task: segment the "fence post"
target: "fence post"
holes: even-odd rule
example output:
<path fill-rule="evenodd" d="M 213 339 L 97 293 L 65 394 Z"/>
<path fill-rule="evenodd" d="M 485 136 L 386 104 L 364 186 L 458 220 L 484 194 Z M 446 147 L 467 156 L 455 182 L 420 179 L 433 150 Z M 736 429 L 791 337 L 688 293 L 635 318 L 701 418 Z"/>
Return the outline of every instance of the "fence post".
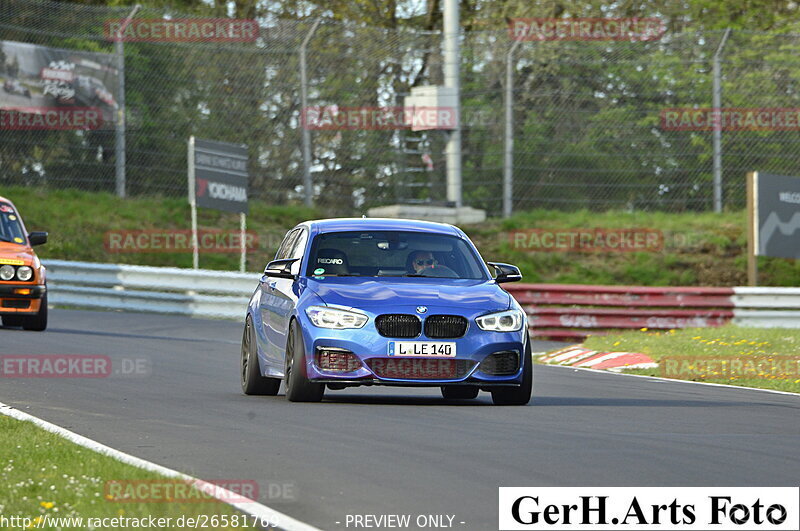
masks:
<path fill-rule="evenodd" d="M 118 74 L 117 113 L 115 127 L 115 170 L 116 192 L 118 197 L 122 198 L 126 197 L 126 132 L 125 83 L 125 70 L 124 47 L 122 36 L 123 32 L 141 7 L 138 3 L 133 9 L 120 27 L 116 36 L 115 47 L 115 51 L 117 56 Z"/>
<path fill-rule="evenodd" d="M 307 46 L 320 23 L 322 19 L 317 19 L 314 23 L 302 42 L 300 50 L 301 101 L 301 108 L 300 123 L 302 131 L 303 159 L 303 169 L 304 197 L 305 205 L 309 207 L 313 206 L 313 185 L 310 168 L 311 162 L 310 132 L 305 123 L 308 93 L 307 64 Z"/>
<path fill-rule="evenodd" d="M 455 207 L 461 207 L 463 199 L 462 186 L 461 116 L 460 93 L 460 25 L 458 0 L 443 0 L 443 38 L 444 86 L 453 89 L 455 93 L 455 112 L 456 120 L 455 127 L 449 133 L 446 148 L 447 201 L 455 203 Z"/>
<path fill-rule="evenodd" d="M 513 105 L 514 101 L 513 94 L 514 77 L 513 58 L 514 53 L 521 40 L 516 40 L 508 51 L 506 58 L 506 80 L 505 103 L 505 136 L 504 159 L 503 200 L 503 217 L 507 218 L 512 215 L 513 183 Z"/>
<path fill-rule="evenodd" d="M 714 211 L 718 213 L 722 212 L 722 204 L 723 198 L 722 189 L 723 185 L 722 180 L 722 157 L 721 134 L 722 123 L 721 114 L 721 72 L 720 57 L 732 29 L 727 28 L 713 57 L 713 86 L 712 103 L 714 120 L 713 133 L 713 187 Z"/>

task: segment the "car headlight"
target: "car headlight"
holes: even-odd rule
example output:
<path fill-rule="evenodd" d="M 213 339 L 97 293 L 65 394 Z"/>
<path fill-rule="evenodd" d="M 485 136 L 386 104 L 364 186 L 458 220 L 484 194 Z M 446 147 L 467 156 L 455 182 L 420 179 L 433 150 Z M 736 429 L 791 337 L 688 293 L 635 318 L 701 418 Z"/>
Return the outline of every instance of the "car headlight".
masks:
<path fill-rule="evenodd" d="M 18 279 L 22 281 L 29 281 L 33 275 L 33 271 L 31 267 L 27 266 L 22 266 L 17 269 L 16 275 Z"/>
<path fill-rule="evenodd" d="M 476 322 L 479 328 L 486 331 L 508 332 L 512 332 L 520 330 L 524 322 L 524 314 L 519 310 L 508 310 L 506 311 L 498 312 L 485 315 L 476 318 Z"/>
<path fill-rule="evenodd" d="M 7 264 L 0 266 L 0 280 L 7 281 L 13 279 L 15 274 L 15 270 L 13 266 Z"/>
<path fill-rule="evenodd" d="M 315 326 L 323 328 L 336 329 L 355 329 L 363 327 L 368 320 L 367 316 L 363 314 L 347 310 L 320 306 L 312 306 L 306 309 L 306 314 Z"/>

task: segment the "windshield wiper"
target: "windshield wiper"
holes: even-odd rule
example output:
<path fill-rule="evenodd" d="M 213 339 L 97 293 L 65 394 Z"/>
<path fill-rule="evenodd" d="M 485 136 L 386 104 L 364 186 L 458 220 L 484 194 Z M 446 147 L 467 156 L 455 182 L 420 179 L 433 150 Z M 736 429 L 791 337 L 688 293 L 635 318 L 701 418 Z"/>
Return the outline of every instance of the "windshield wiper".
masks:
<path fill-rule="evenodd" d="M 428 275 L 416 274 L 405 274 L 404 277 L 424 277 L 428 278 Z"/>
<path fill-rule="evenodd" d="M 330 274 L 320 275 L 318 276 L 338 277 L 359 277 L 363 275 L 352 273 L 347 273 L 345 274 Z"/>

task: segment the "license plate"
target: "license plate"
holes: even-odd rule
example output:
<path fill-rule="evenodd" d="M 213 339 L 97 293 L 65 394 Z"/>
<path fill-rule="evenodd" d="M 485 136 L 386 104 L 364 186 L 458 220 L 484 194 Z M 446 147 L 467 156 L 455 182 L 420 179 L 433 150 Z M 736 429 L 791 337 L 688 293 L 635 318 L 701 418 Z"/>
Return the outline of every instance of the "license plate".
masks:
<path fill-rule="evenodd" d="M 412 342 L 394 341 L 390 341 L 388 345 L 388 356 L 409 357 L 424 357 L 447 358 L 456 357 L 456 344 L 452 342 L 428 342 L 416 341 Z"/>
<path fill-rule="evenodd" d="M 453 379 L 457 377 L 456 360 L 449 359 L 393 358 L 377 358 L 369 361 L 369 366 L 378 376 L 383 378 L 404 379 Z"/>

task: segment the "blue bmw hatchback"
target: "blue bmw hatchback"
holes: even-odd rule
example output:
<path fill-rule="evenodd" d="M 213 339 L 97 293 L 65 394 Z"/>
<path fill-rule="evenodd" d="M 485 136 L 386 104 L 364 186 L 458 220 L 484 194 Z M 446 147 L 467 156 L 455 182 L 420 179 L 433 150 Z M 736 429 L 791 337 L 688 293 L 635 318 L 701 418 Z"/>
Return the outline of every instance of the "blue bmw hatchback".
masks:
<path fill-rule="evenodd" d="M 497 272 L 493 277 L 469 238 L 455 226 L 421 221 L 364 218 L 360 219 L 334 219 L 304 222 L 288 232 L 273 261 L 268 264 L 248 305 L 241 348 L 241 384 L 245 394 L 276 395 L 283 380 L 289 401 L 321 401 L 325 390 L 367 385 L 424 386 L 439 387 L 447 399 L 473 399 L 481 390 L 490 392 L 495 405 L 523 405 L 529 402 L 532 390 L 533 368 L 525 312 L 500 283 L 521 280 L 519 269 L 508 264 L 488 263 Z"/>

